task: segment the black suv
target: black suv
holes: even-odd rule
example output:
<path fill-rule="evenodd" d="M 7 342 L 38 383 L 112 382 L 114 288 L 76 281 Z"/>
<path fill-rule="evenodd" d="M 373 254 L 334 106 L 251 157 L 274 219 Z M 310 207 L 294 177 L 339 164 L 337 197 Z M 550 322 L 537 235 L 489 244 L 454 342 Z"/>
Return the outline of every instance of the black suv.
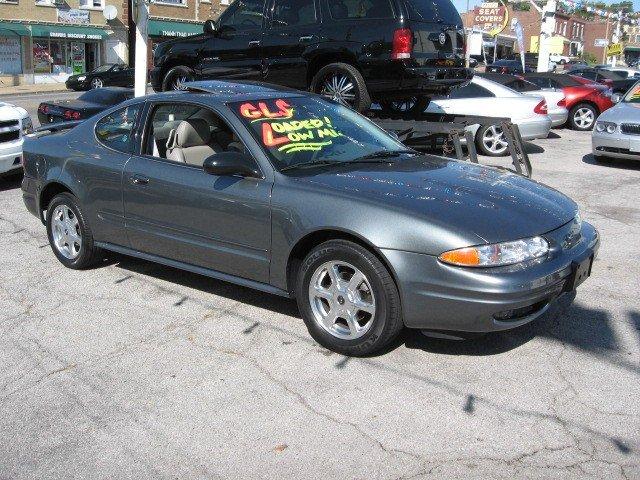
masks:
<path fill-rule="evenodd" d="M 460 16 L 450 0 L 235 0 L 218 19 L 205 21 L 203 34 L 164 42 L 156 47 L 151 79 L 155 91 L 181 89 L 185 81 L 203 79 L 236 79 L 255 80 L 313 91 L 334 99 L 359 111 L 367 110 L 373 101 L 391 110 L 410 103 L 415 110 L 424 110 L 430 95 L 447 93 L 452 88 L 468 82 L 474 73 L 464 66 L 464 34 Z"/>

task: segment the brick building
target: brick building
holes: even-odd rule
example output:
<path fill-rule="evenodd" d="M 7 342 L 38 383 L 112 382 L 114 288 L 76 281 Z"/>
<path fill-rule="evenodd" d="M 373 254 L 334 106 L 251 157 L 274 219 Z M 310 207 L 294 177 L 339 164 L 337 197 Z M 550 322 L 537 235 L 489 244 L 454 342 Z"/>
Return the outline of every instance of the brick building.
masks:
<path fill-rule="evenodd" d="M 90 70 L 105 63 L 127 63 L 129 55 L 128 48 L 130 38 L 127 0 L 0 0 L 0 86 L 37 83 L 63 82 L 70 75 Z M 167 39 L 191 35 L 202 31 L 202 23 L 209 18 L 217 18 L 230 0 L 154 0 L 150 7 L 149 36 L 150 48 Z M 117 11 L 113 21 L 105 18 L 105 8 Z"/>

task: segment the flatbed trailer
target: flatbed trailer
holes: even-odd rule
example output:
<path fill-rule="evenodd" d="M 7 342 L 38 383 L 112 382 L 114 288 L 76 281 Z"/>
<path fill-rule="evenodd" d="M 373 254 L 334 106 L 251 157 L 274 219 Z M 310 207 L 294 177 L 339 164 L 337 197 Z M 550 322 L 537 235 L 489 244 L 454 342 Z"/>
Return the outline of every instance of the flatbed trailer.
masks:
<path fill-rule="evenodd" d="M 478 116 L 427 113 L 419 114 L 399 113 L 391 114 L 377 110 L 371 110 L 365 115 L 382 128 L 397 135 L 400 141 L 410 147 L 424 151 L 442 150 L 445 155 L 450 155 L 454 153 L 458 160 L 479 163 L 473 134 L 465 128 L 472 125 L 499 125 L 506 137 L 514 171 L 529 178 L 532 176 L 532 167 L 524 147 L 518 126 L 512 123 L 509 118 Z M 461 138 L 465 138 L 466 156 L 462 147 Z"/>

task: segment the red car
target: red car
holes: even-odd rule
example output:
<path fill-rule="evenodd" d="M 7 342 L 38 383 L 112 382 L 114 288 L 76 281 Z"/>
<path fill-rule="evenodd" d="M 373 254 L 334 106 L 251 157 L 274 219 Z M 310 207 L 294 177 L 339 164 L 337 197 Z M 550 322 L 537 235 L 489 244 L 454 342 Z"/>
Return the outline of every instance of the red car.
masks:
<path fill-rule="evenodd" d="M 532 73 L 524 75 L 526 79 L 542 88 L 561 89 L 565 95 L 564 106 L 570 111 L 567 122 L 572 129 L 586 131 L 592 129 L 598 116 L 603 112 L 614 105 L 611 99 L 611 90 L 603 85 L 582 83 L 583 78 L 578 79 L 566 74 L 544 73 Z"/>

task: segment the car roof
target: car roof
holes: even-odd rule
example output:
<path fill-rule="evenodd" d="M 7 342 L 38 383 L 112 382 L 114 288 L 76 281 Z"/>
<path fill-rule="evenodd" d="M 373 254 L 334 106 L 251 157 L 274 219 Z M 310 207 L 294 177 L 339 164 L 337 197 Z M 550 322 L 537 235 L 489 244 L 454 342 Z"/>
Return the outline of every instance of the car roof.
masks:
<path fill-rule="evenodd" d="M 185 83 L 186 92 L 201 94 L 205 93 L 214 94 L 217 100 L 224 103 L 237 100 L 248 100 L 265 99 L 300 96 L 305 94 L 297 90 L 282 86 L 274 85 L 251 81 L 238 81 L 208 80 Z"/>

